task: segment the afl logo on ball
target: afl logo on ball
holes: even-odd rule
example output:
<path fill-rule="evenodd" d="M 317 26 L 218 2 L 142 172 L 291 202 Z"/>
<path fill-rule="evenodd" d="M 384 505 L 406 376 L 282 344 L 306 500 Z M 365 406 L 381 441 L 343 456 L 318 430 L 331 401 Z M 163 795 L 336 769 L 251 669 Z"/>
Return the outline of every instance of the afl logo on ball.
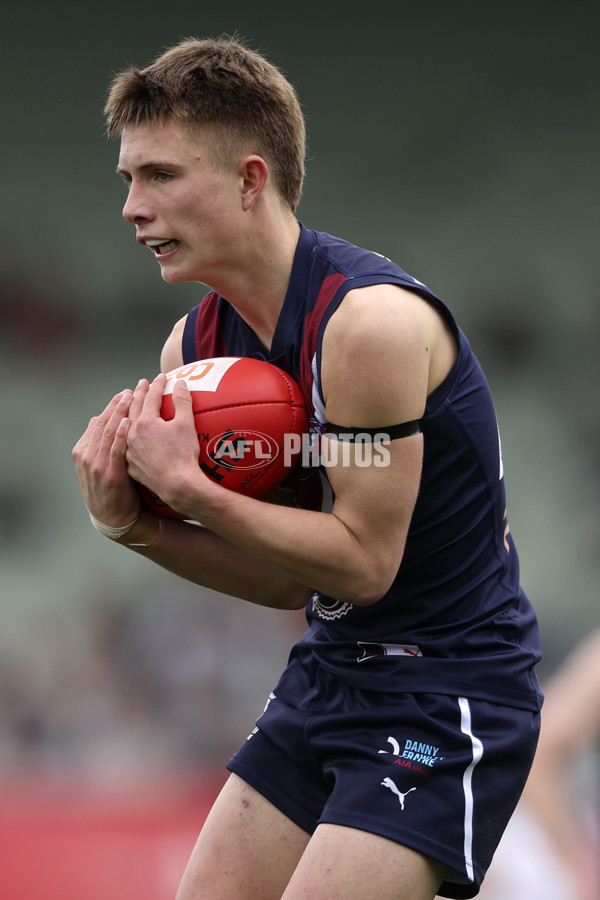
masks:
<path fill-rule="evenodd" d="M 279 454 L 279 446 L 273 438 L 261 432 L 248 430 L 240 431 L 228 430 L 210 440 L 207 448 L 208 456 L 216 463 L 228 469 L 254 469 L 269 465 Z"/>

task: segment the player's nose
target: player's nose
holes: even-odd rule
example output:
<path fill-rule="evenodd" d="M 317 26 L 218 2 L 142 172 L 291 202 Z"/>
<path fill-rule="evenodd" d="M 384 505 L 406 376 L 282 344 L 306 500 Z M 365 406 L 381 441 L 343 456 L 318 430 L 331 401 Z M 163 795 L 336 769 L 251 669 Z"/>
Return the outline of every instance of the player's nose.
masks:
<path fill-rule="evenodd" d="M 127 221 L 133 224 L 138 224 L 143 221 L 148 221 L 152 219 L 152 212 L 149 206 L 145 200 L 141 189 L 132 183 L 129 188 L 128 195 L 122 211 L 123 218 Z"/>

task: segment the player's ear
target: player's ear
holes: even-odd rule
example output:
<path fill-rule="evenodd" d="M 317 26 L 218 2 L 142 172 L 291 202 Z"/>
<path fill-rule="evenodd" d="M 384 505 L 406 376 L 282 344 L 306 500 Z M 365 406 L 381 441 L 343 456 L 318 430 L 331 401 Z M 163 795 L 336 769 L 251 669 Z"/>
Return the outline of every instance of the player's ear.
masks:
<path fill-rule="evenodd" d="M 264 159 L 257 155 L 250 155 L 243 158 L 240 164 L 243 181 L 242 198 L 244 211 L 252 208 L 254 204 L 264 189 L 268 179 L 269 172 L 268 167 Z"/>

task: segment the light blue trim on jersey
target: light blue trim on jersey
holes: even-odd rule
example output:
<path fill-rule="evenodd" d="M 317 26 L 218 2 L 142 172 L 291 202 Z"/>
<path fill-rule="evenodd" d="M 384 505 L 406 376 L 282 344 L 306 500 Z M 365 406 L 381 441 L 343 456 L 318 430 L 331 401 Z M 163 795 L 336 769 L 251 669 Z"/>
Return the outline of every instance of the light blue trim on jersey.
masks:
<path fill-rule="evenodd" d="M 320 374 L 317 359 L 317 354 L 315 353 L 312 358 L 311 363 L 311 369 L 313 377 L 312 394 L 312 399 L 314 410 L 315 419 L 323 429 L 326 425 L 327 421 L 326 416 L 325 405 L 323 401 L 320 380 Z"/>

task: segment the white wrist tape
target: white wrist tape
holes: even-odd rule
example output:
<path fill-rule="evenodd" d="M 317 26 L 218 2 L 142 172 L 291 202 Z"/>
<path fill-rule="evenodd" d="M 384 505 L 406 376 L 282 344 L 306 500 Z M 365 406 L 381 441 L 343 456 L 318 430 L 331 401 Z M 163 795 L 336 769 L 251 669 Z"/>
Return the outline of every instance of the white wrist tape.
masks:
<path fill-rule="evenodd" d="M 138 520 L 139 516 L 135 518 L 132 522 L 127 525 L 119 527 L 112 527 L 104 524 L 95 518 L 89 510 L 88 511 L 92 524 L 97 531 L 112 540 L 116 540 L 126 534 L 131 530 Z"/>

